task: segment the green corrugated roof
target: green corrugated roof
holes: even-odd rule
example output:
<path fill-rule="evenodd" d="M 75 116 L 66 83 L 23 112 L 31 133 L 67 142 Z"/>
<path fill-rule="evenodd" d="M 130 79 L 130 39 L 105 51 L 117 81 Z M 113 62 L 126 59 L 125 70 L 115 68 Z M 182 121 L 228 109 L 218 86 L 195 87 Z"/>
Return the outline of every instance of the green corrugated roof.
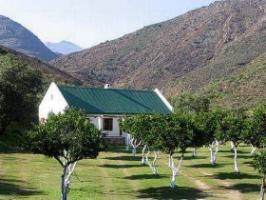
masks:
<path fill-rule="evenodd" d="M 168 108 L 154 91 L 137 90 L 117 89 L 88 88 L 72 86 L 58 85 L 58 87 L 68 103 L 70 107 L 80 108 L 91 114 L 136 114 L 147 113 L 145 114 L 158 113 L 167 114 L 171 112 Z"/>

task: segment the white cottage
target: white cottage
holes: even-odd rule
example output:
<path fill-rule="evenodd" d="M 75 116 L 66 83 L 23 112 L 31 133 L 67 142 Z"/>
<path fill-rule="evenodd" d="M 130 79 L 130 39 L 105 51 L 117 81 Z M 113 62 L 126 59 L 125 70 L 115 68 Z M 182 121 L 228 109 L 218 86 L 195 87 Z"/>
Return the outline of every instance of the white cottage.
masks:
<path fill-rule="evenodd" d="M 118 89 L 114 89 L 109 87 L 103 88 L 91 88 L 76 86 L 57 85 L 54 81 L 50 85 L 39 107 L 39 121 L 45 121 L 50 113 L 58 114 L 64 112 L 65 109 L 72 107 L 81 109 L 87 112 L 91 121 L 98 129 L 102 131 L 105 137 L 112 139 L 123 139 L 126 135 L 119 129 L 119 119 L 124 116 L 139 114 L 153 114 L 157 113 L 166 114 L 171 113 L 173 109 L 171 105 L 158 89 L 153 90 L 140 90 Z"/>

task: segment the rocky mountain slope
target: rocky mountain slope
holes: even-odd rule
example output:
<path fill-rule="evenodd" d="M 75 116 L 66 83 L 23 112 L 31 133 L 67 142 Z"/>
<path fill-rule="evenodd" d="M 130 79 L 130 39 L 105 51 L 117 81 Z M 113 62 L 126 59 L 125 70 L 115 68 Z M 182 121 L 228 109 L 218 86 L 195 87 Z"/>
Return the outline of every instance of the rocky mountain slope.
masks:
<path fill-rule="evenodd" d="M 48 82 L 54 81 L 63 83 L 74 84 L 82 84 L 82 82 L 76 78 L 52 66 L 37 59 L 23 54 L 14 50 L 1 46 L 0 47 L 0 62 L 4 62 L 4 60 L 9 59 L 13 59 L 19 61 L 20 64 L 21 62 L 21 65 L 25 64 L 35 69 L 40 70 L 43 75 L 45 82 L 50 83 Z"/>
<path fill-rule="evenodd" d="M 62 54 L 64 55 L 72 53 L 79 51 L 83 50 L 82 49 L 81 47 L 71 42 L 67 41 L 60 41 L 62 42 L 54 43 L 50 42 L 46 42 L 45 45 L 52 51 L 56 53 Z"/>
<path fill-rule="evenodd" d="M 0 45 L 10 48 L 23 53 L 27 55 L 41 59 L 45 61 L 48 61 L 53 59 L 57 57 L 57 55 L 46 47 L 40 40 L 40 39 L 27 29 L 20 24 L 4 16 L 0 16 Z"/>
<path fill-rule="evenodd" d="M 209 6 L 194 10 L 168 21 L 149 26 L 115 40 L 106 42 L 86 50 L 68 55 L 52 61 L 55 66 L 87 82 L 89 82 L 97 86 L 105 83 L 109 83 L 117 87 L 152 88 L 157 87 L 164 90 L 169 95 L 175 95 L 184 90 L 189 90 L 196 91 L 204 87 L 214 80 L 229 76 L 244 67 L 254 59 L 266 51 L 266 0 L 226 0 L 224 1 L 217 1 Z"/>

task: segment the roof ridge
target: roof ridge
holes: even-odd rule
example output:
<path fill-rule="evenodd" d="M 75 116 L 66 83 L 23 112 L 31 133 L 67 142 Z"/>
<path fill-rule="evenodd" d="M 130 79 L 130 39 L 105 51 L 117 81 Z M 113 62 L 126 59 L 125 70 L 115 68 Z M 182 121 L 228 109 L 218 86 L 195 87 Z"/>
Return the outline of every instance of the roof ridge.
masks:
<path fill-rule="evenodd" d="M 94 87 L 83 86 L 73 85 L 59 84 L 55 84 L 59 87 L 77 88 L 86 89 L 104 90 L 105 91 L 111 90 L 128 91 L 143 92 L 154 92 L 154 90 L 152 89 L 136 89 L 120 88 L 108 88 Z"/>

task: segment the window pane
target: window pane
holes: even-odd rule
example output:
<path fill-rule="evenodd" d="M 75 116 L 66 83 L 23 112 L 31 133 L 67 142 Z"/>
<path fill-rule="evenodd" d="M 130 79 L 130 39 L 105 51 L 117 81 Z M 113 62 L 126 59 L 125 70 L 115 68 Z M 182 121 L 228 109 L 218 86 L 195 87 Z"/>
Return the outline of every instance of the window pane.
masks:
<path fill-rule="evenodd" d="M 112 131 L 113 129 L 113 119 L 111 118 L 104 118 L 103 121 L 103 129 L 108 131 Z"/>

